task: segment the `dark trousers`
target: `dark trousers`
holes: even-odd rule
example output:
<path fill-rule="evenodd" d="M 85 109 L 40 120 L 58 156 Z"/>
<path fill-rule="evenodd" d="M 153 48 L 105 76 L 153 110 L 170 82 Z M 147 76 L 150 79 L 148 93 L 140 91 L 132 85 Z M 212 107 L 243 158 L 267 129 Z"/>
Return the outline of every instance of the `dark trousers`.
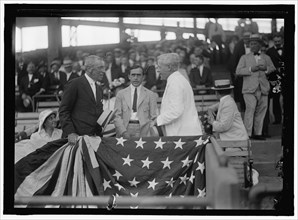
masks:
<path fill-rule="evenodd" d="M 273 102 L 273 113 L 275 118 L 275 122 L 280 123 L 281 121 L 282 116 L 281 113 L 281 106 L 279 101 L 280 99 L 280 93 L 274 93 L 272 94 Z"/>

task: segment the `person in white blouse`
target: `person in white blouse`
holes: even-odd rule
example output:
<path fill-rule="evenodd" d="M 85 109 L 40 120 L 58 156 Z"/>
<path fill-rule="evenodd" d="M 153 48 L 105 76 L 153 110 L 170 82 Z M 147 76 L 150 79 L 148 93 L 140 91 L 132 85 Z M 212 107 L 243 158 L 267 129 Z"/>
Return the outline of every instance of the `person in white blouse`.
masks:
<path fill-rule="evenodd" d="M 164 136 L 189 136 L 202 135 L 202 129 L 195 104 L 193 91 L 191 85 L 179 71 L 179 55 L 175 53 L 166 53 L 168 54 L 163 54 L 158 57 L 158 66 L 157 71 L 159 71 L 163 80 L 167 80 L 167 83 L 162 99 L 160 114 L 157 118 L 153 123 L 152 126 L 156 125 L 163 127 Z"/>
<path fill-rule="evenodd" d="M 46 109 L 39 114 L 39 123 L 27 130 L 28 134 L 26 135 L 30 136 L 30 139 L 25 139 L 19 142 L 15 143 L 15 163 L 22 158 L 27 155 L 39 148 L 43 146 L 49 142 L 60 139 L 62 136 L 62 130 L 57 128 L 57 111 L 52 110 L 50 109 Z M 32 132 L 36 131 L 37 127 L 39 127 L 38 128 L 37 132 L 33 133 Z"/>

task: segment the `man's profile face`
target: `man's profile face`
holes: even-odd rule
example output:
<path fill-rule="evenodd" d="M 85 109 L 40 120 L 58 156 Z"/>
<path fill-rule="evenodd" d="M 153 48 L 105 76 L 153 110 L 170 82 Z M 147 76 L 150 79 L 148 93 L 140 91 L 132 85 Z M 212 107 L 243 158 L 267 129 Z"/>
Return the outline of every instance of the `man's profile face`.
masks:
<path fill-rule="evenodd" d="M 169 78 L 170 72 L 170 68 L 168 64 L 165 64 L 159 61 L 158 60 L 157 67 L 156 71 L 160 73 L 160 76 L 162 80 L 167 80 L 168 76 Z"/>
<path fill-rule="evenodd" d="M 94 66 L 91 72 L 91 76 L 90 76 L 93 80 L 98 81 L 102 81 L 103 76 L 105 73 L 105 65 L 104 61 L 97 61 L 94 65 Z"/>
<path fill-rule="evenodd" d="M 127 77 L 130 79 L 131 83 L 134 87 L 136 87 L 140 86 L 142 82 L 144 77 L 143 78 L 143 73 L 141 68 L 135 68 L 137 69 L 132 69 L 130 72 L 129 76 Z"/>

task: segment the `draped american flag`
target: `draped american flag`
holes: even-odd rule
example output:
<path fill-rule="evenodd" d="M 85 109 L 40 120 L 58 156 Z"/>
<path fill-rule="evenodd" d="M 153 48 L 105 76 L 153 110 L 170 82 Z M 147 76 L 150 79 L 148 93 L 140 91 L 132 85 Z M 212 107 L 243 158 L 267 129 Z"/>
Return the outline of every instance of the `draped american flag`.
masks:
<path fill-rule="evenodd" d="M 205 147 L 209 140 L 209 136 L 173 137 L 153 137 L 133 138 L 129 139 L 109 137 L 100 138 L 100 137 L 81 136 L 75 146 L 72 146 L 67 143 L 67 139 L 61 139 L 47 144 L 21 159 L 15 165 L 15 196 L 25 196 L 48 195 L 55 197 L 69 195 L 73 196 L 88 197 L 100 195 L 130 196 L 132 197 L 145 196 L 163 196 L 167 197 L 176 196 L 189 196 L 206 197 L 205 164 Z"/>

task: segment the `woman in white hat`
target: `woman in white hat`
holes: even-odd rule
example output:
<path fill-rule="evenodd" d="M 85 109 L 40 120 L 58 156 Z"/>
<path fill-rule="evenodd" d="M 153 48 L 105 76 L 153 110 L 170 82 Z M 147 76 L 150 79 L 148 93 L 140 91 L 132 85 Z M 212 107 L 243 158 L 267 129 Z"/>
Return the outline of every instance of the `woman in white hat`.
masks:
<path fill-rule="evenodd" d="M 43 111 L 42 111 L 39 116 L 39 124 L 38 131 L 32 134 L 30 138 L 32 140 L 42 140 L 44 143 L 45 144 L 48 142 L 56 140 L 61 138 L 62 134 L 62 131 L 63 130 L 55 128 L 57 127 L 57 111 L 47 109 Z"/>
<path fill-rule="evenodd" d="M 57 127 L 57 111 L 53 111 L 53 110 L 48 109 L 43 111 L 39 114 L 39 118 L 38 131 L 34 133 L 31 132 L 33 132 L 37 129 L 37 125 L 32 127 L 33 128 L 28 129 L 26 133 L 28 132 L 27 136 L 31 135 L 30 139 L 25 139 L 16 143 L 15 144 L 15 163 L 19 161 L 20 159 L 33 152 L 37 149 L 40 148 L 49 142 L 59 139 L 62 137 L 62 131 L 63 130 L 55 128 Z"/>

